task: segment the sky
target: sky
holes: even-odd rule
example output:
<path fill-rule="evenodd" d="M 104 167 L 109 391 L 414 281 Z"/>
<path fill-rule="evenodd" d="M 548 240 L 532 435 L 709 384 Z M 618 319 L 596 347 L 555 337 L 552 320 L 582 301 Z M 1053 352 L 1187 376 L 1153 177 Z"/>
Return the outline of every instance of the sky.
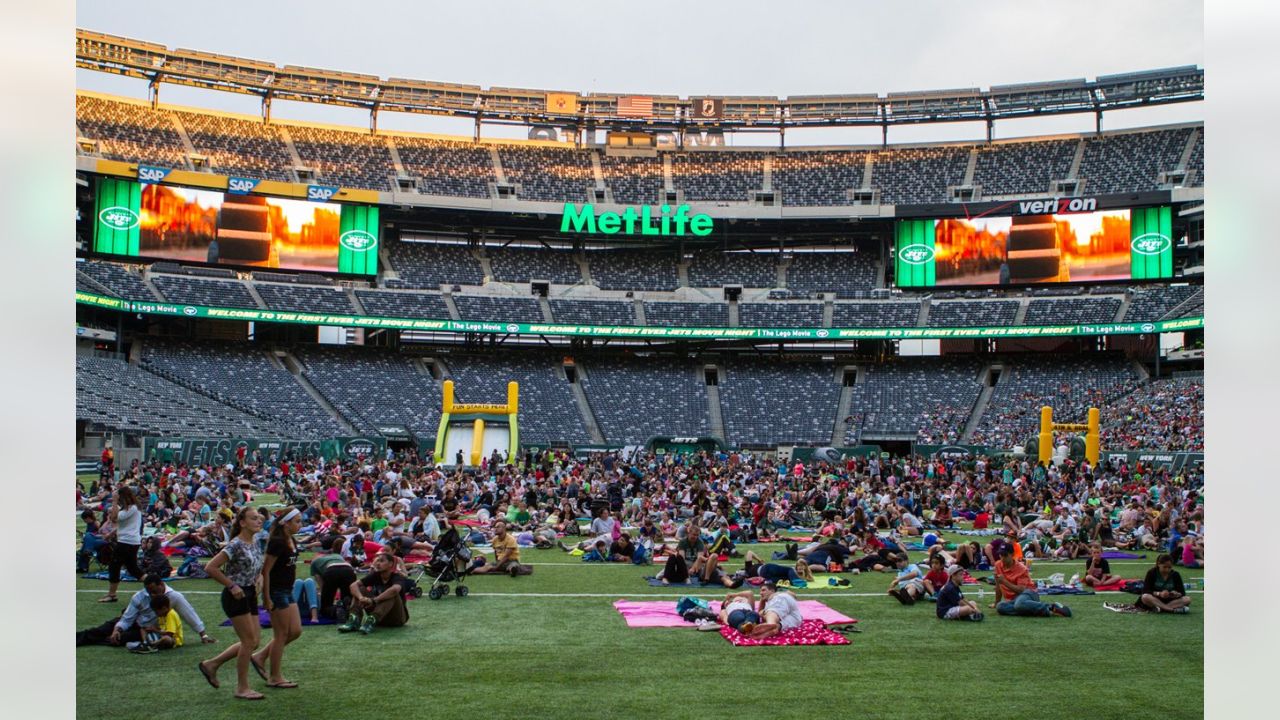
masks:
<path fill-rule="evenodd" d="M 1153 2 L 998 0 L 983 2 L 759 2 L 637 3 L 564 1 L 381 2 L 377 13 L 353 12 L 361 3 L 226 0 L 193 17 L 191 4 L 168 1 L 78 2 L 76 26 L 157 43 L 273 62 L 371 74 L 496 87 L 645 94 L 786 96 L 947 89 L 1078 78 L 1183 65 L 1204 65 L 1203 2 L 1192 0 Z M 1201 102 L 1107 114 L 1104 130 L 1204 119 Z M 160 102 L 258 114 L 256 98 L 162 85 Z M 996 138 L 1094 130 L 1092 114 L 1010 121 L 996 124 Z M 368 127 L 367 112 L 279 101 L 272 108 L 275 117 Z M 890 128 L 889 142 L 923 142 L 984 137 L 982 123 Z M 472 121 L 380 113 L 380 128 L 471 135 Z M 788 132 L 787 144 L 880 143 L 878 127 Z M 145 98 L 144 82 L 77 69 L 77 88 Z M 485 137 L 524 137 L 525 130 L 492 126 L 484 129 Z M 732 140 L 739 145 L 777 144 L 771 136 L 747 135 Z"/>

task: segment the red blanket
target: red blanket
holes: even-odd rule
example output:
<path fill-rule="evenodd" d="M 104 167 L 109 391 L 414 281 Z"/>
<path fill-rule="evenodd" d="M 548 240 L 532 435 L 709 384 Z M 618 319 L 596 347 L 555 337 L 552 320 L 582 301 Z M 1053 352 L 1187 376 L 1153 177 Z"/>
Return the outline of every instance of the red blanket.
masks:
<path fill-rule="evenodd" d="M 721 626 L 720 635 L 736 646 L 779 646 L 802 645 L 846 645 L 850 642 L 845 636 L 829 629 L 820 620 L 804 620 L 799 627 L 765 639 L 752 639 L 728 626 Z"/>
<path fill-rule="evenodd" d="M 1106 592 L 1121 591 L 1125 590 L 1126 584 L 1131 580 L 1122 580 L 1115 583 L 1104 585 L 1097 585 L 1093 586 L 1093 590 L 1097 592 Z"/>

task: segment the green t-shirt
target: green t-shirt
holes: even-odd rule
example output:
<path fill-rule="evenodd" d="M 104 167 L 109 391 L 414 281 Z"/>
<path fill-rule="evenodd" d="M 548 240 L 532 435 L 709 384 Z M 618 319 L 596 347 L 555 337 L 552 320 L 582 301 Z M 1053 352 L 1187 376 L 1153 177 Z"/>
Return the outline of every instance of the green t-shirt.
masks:
<path fill-rule="evenodd" d="M 321 576 L 327 568 L 336 563 L 347 562 L 337 553 L 317 556 L 312 561 L 310 567 L 310 574 L 313 576 Z"/>
<path fill-rule="evenodd" d="M 373 520 L 370 524 L 371 532 L 375 533 L 388 526 L 389 522 L 386 518 L 379 518 Z"/>

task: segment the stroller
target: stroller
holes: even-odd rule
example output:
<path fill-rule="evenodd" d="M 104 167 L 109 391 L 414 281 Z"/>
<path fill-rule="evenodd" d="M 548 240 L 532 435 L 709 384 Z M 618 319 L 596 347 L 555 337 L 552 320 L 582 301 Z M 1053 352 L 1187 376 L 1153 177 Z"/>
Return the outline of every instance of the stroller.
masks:
<path fill-rule="evenodd" d="M 469 590 L 461 581 L 470 574 L 470 562 L 472 558 L 472 552 L 454 526 L 450 525 L 440 536 L 430 561 L 426 566 L 419 566 L 417 577 L 409 576 L 415 581 L 424 575 L 433 579 L 427 591 L 428 598 L 436 601 L 449 593 L 449 583 L 458 583 L 453 591 L 459 598 L 469 595 Z M 414 589 L 417 597 L 421 597 L 422 591 L 420 584 Z"/>

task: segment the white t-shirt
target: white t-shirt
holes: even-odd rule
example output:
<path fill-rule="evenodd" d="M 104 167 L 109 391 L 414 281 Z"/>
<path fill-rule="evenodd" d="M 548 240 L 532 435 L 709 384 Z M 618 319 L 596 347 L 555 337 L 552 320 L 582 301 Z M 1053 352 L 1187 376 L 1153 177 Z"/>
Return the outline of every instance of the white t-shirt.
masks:
<path fill-rule="evenodd" d="M 765 612 L 772 611 L 778 615 L 781 629 L 783 632 L 800 626 L 802 619 L 797 602 L 791 594 L 786 592 L 776 592 L 766 603 Z"/>
<path fill-rule="evenodd" d="M 141 529 L 142 525 L 142 511 L 136 506 L 129 506 L 121 509 L 118 514 L 116 535 L 118 543 L 130 545 L 140 545 L 142 541 Z"/>

